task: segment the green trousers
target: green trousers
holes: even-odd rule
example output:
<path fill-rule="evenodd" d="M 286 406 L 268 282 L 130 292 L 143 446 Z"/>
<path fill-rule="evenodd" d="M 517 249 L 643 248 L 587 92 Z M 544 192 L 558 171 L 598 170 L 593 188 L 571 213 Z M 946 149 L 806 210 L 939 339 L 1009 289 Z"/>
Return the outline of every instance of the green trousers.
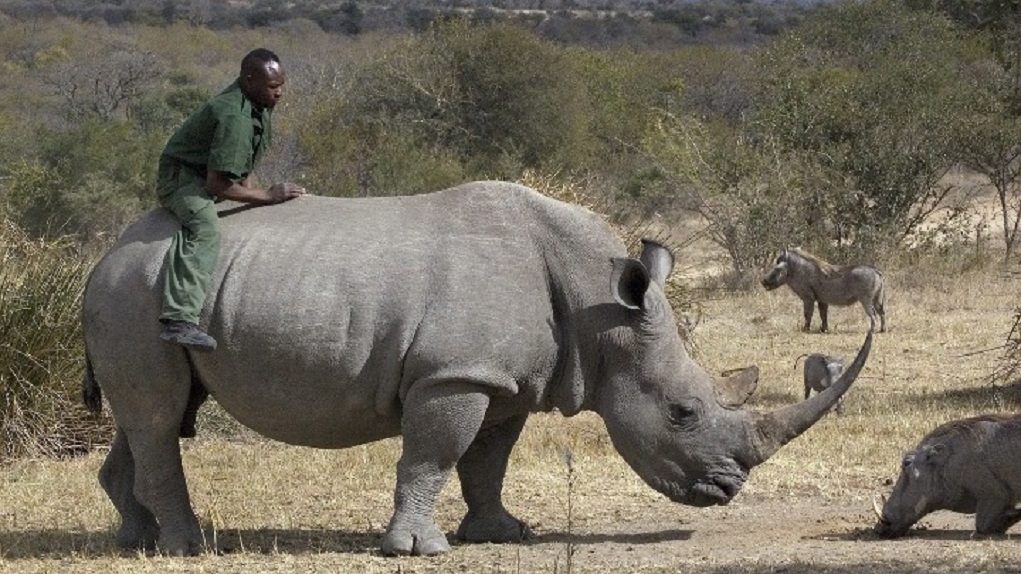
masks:
<path fill-rule="evenodd" d="M 220 246 L 220 230 L 218 217 L 213 200 L 205 189 L 205 177 L 196 169 L 182 165 L 169 158 L 162 157 L 159 164 L 157 192 L 160 204 L 174 215 L 181 222 L 181 228 L 174 236 L 163 263 L 164 278 L 162 308 L 159 320 L 180 320 L 196 324 L 205 302 L 210 281 L 217 264 Z"/>

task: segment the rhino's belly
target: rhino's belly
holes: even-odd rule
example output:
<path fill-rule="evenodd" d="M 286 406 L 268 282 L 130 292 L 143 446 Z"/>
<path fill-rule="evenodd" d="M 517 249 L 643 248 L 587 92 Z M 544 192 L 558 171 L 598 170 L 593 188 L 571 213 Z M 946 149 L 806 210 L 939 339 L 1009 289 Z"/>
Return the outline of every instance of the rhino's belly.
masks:
<path fill-rule="evenodd" d="M 347 400 L 342 393 L 325 396 L 302 396 L 301 386 L 284 381 L 278 388 L 292 389 L 295 394 L 290 397 L 253 392 L 239 392 L 235 389 L 225 390 L 221 388 L 213 390 L 213 395 L 221 407 L 245 426 L 269 438 L 290 444 L 322 448 L 344 448 L 396 436 L 400 433 L 400 416 L 380 416 L 371 406 L 358 401 Z"/>
<path fill-rule="evenodd" d="M 372 369 L 354 369 L 343 361 L 332 360 L 325 356 L 307 353 L 288 357 L 270 351 L 254 354 L 234 354 L 225 349 L 209 354 L 220 356 L 198 359 L 194 365 L 202 382 L 220 405 L 242 424 L 267 437 L 292 444 L 325 448 L 343 448 L 398 435 L 400 430 L 400 412 L 394 382 L 380 379 Z"/>

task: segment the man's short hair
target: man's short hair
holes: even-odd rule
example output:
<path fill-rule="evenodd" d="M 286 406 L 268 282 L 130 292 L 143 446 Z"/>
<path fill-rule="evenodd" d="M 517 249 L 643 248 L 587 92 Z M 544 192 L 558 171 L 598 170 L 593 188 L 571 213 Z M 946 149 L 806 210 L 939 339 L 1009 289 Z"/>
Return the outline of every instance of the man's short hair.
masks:
<path fill-rule="evenodd" d="M 277 55 L 273 52 L 264 48 L 257 48 L 248 53 L 242 60 L 241 65 L 242 71 L 246 70 L 250 70 L 254 67 L 262 65 L 271 62 L 280 63 Z"/>

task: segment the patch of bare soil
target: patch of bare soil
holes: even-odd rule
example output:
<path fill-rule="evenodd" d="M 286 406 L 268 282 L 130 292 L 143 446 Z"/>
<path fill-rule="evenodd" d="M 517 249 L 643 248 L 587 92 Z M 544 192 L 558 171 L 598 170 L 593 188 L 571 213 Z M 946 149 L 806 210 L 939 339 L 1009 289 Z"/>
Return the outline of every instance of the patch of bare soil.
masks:
<path fill-rule="evenodd" d="M 565 544 L 573 545 L 573 570 L 583 572 L 776 572 L 799 573 L 839 572 L 854 573 L 899 572 L 1021 572 L 1021 545 L 1010 537 L 975 539 L 973 533 L 973 517 L 949 513 L 932 514 L 907 537 L 896 540 L 881 540 L 870 529 L 874 521 L 863 501 L 834 501 L 808 496 L 782 500 L 743 498 L 724 508 L 699 510 L 663 507 L 654 503 L 639 520 L 582 524 L 572 533 L 541 534 L 528 549 L 528 554 L 544 555 L 547 563 L 559 552 L 559 565 L 565 566 Z"/>

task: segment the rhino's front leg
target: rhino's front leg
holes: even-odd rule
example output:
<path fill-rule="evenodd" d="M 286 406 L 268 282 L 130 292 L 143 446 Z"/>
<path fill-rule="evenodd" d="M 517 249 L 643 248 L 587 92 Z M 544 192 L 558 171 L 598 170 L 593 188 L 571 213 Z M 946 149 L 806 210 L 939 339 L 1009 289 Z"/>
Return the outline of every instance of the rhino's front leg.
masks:
<path fill-rule="evenodd" d="M 518 542 L 531 535 L 528 526 L 510 514 L 504 507 L 502 501 L 502 489 L 510 453 L 522 430 L 528 415 L 524 414 L 503 421 L 496 425 L 482 429 L 467 451 L 457 464 L 463 498 L 469 508 L 457 531 L 458 539 L 473 542 Z"/>
<path fill-rule="evenodd" d="M 450 547 L 445 535 L 435 524 L 434 515 L 435 502 L 451 471 L 477 435 L 489 403 L 489 397 L 480 391 L 480 386 L 462 382 L 448 382 L 422 381 L 413 385 L 404 402 L 402 421 L 403 449 L 397 469 L 397 481 L 394 500 L 395 506 L 394 512 L 381 544 L 381 551 L 387 555 L 434 555 L 449 551 Z"/>

